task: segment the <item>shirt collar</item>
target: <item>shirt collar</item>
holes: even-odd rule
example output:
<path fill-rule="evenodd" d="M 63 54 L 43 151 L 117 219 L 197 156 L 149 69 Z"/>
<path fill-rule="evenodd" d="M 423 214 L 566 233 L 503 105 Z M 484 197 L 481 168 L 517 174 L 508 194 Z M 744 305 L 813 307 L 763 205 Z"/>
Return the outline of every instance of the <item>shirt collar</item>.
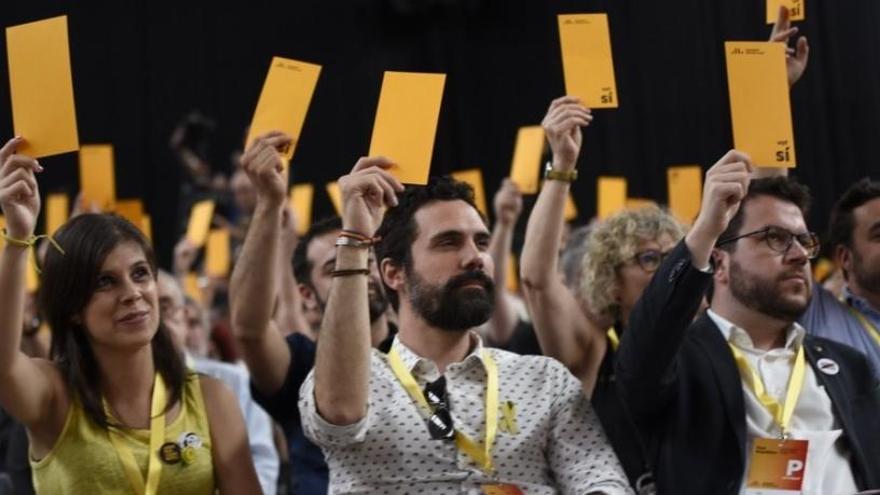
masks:
<path fill-rule="evenodd" d="M 873 308 L 868 301 L 852 293 L 846 285 L 843 291 L 843 299 L 847 304 L 861 312 L 873 320 L 880 320 L 880 309 Z"/>
<path fill-rule="evenodd" d="M 728 320 L 710 309 L 706 312 L 719 329 L 726 341 L 733 344 L 742 349 L 755 350 L 754 344 L 751 338 L 745 330 L 737 326 Z M 795 322 L 786 330 L 786 339 L 784 348 L 787 350 L 797 351 L 802 344 L 806 331 L 799 323 Z"/>
<path fill-rule="evenodd" d="M 408 371 L 412 372 L 414 368 L 422 362 L 429 363 L 433 366 L 435 366 L 432 361 L 419 355 L 400 341 L 399 334 L 394 337 L 392 348 L 397 348 L 401 359 Z M 471 342 L 471 350 L 465 358 L 460 363 L 460 365 L 468 366 L 475 362 L 482 364 L 482 352 L 484 348 L 482 340 L 476 332 L 470 331 L 469 335 Z"/>

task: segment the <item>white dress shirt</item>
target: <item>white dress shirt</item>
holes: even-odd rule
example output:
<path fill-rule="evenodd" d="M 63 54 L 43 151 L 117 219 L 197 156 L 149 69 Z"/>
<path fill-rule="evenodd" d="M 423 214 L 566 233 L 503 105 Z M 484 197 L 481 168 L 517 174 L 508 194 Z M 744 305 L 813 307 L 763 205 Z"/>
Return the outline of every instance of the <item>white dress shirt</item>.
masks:
<path fill-rule="evenodd" d="M 835 417 L 831 400 L 811 366 L 807 363 L 802 391 L 795 406 L 789 427 L 791 439 L 809 440 L 802 490 L 804 495 L 852 495 L 858 491 L 850 464 L 850 454 L 845 445 L 842 428 Z M 766 350 L 756 349 L 750 336 L 743 330 L 710 309 L 708 314 L 719 328 L 726 341 L 738 348 L 761 378 L 769 395 L 783 405 L 797 352 L 803 344 L 805 329 L 795 322 L 787 331 L 785 347 Z M 747 464 L 740 493 L 744 493 L 754 440 L 758 438 L 779 438 L 781 432 L 771 413 L 761 404 L 747 381 L 743 378 L 743 389 L 746 414 L 747 436 Z"/>
<path fill-rule="evenodd" d="M 314 396 L 314 376 L 310 373 L 301 390 L 299 405 L 305 434 L 323 449 L 330 468 L 330 493 L 384 493 L 479 494 L 481 485 L 496 482 L 515 484 L 527 494 L 631 494 L 625 475 L 577 379 L 559 362 L 545 357 L 519 355 L 496 349 L 488 349 L 498 366 L 499 405 L 511 400 L 515 405 L 519 433 L 512 434 L 499 428 L 492 453 L 495 475 L 491 477 L 485 473 L 451 441 L 431 440 L 423 413 L 394 375 L 384 354 L 374 350 L 371 359 L 370 392 L 367 415 L 355 424 L 344 426 L 329 425 L 317 412 Z M 479 337 L 473 334 L 474 348 L 463 361 L 449 365 L 445 373 L 449 405 L 455 428 L 482 444 L 485 438 L 485 402 L 486 374 L 481 355 L 483 347 Z M 421 387 L 441 376 L 433 361 L 418 356 L 395 338 L 394 344 L 404 364 Z"/>

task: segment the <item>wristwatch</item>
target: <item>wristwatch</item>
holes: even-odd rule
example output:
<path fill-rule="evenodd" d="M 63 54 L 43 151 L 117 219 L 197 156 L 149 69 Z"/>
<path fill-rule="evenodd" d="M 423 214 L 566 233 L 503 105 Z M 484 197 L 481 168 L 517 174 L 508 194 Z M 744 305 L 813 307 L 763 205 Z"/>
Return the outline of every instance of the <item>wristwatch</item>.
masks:
<path fill-rule="evenodd" d="M 545 167 L 544 178 L 547 180 L 556 180 L 571 183 L 577 179 L 578 173 L 576 169 L 568 171 L 561 171 L 553 169 L 551 162 L 547 162 Z"/>

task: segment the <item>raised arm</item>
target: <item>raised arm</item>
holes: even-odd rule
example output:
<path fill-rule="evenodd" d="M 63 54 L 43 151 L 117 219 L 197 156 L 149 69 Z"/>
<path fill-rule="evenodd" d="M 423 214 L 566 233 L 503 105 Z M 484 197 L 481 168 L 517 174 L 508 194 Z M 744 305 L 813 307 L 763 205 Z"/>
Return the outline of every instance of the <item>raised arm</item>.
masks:
<path fill-rule="evenodd" d="M 283 209 L 283 217 L 281 227 L 281 254 L 278 258 L 278 271 L 280 279 L 280 283 L 273 320 L 276 326 L 284 336 L 296 331 L 311 336 L 312 330 L 303 313 L 302 299 L 297 280 L 292 269 L 292 260 L 294 251 L 299 241 L 296 231 L 296 219 L 295 212 L 288 206 Z"/>
<path fill-rule="evenodd" d="M 519 319 L 518 313 L 512 302 L 512 297 L 505 288 L 507 281 L 507 268 L 510 261 L 515 226 L 522 210 L 522 196 L 517 187 L 510 179 L 505 178 L 494 199 L 495 223 L 493 227 L 489 250 L 494 262 L 494 279 L 497 289 L 495 293 L 495 307 L 489 321 L 485 324 L 486 336 L 491 345 L 502 346 L 506 345 L 512 336 Z"/>
<path fill-rule="evenodd" d="M 283 385 L 288 369 L 291 365 L 291 355 L 282 335 L 272 319 L 272 314 L 279 286 L 278 259 L 280 255 L 280 242 L 282 215 L 286 195 L 287 175 L 278 152 L 290 143 L 290 138 L 280 133 L 272 132 L 257 138 L 242 157 L 242 166 L 257 188 L 257 205 L 240 255 L 231 278 L 230 293 L 232 325 L 255 385 L 260 392 L 270 396 Z"/>
<path fill-rule="evenodd" d="M 588 319 L 574 295 L 564 284 L 558 270 L 558 256 L 564 224 L 564 206 L 570 190 L 570 182 L 546 179 L 529 218 L 521 260 L 521 278 L 525 296 L 542 350 L 545 355 L 558 359 L 585 384 L 585 391 L 591 391 L 605 347 L 604 331 Z M 562 97 L 552 102 L 542 123 L 553 154 L 552 168 L 562 173 L 575 170 L 582 140 L 581 129 L 592 121 L 592 114 L 574 97 Z"/>
<path fill-rule="evenodd" d="M 371 337 L 368 304 L 369 243 L 361 246 L 337 246 L 336 265 L 318 342 L 314 375 L 314 396 L 319 414 L 329 423 L 336 425 L 347 425 L 356 423 L 366 415 L 369 392 Z M 385 206 L 397 205 L 396 192 L 404 190 L 402 184 L 385 170 L 392 164 L 384 158 L 361 158 L 349 174 L 338 179 L 343 199 L 342 218 L 344 230 L 371 238 L 379 225 Z"/>
<path fill-rule="evenodd" d="M 751 168 L 749 156 L 733 150 L 726 154 L 707 172 L 701 209 L 694 226 L 660 266 L 630 315 L 630 324 L 622 338 L 616 361 L 617 383 L 624 399 L 635 415 L 653 415 L 671 400 L 677 377 L 674 364 L 680 348 L 711 280 L 710 259 L 718 238 L 724 231 L 739 207 L 748 190 Z"/>
<path fill-rule="evenodd" d="M 25 276 L 29 247 L 21 243 L 30 239 L 33 235 L 40 209 L 40 198 L 35 173 L 43 170 L 36 160 L 26 156 L 16 154 L 17 147 L 24 141 L 20 138 L 14 138 L 6 143 L 0 151 L 0 205 L 5 216 L 5 245 L 0 256 L 0 405 L 20 422 L 29 427 L 39 424 L 48 419 L 59 391 L 51 374 L 54 369 L 51 364 L 44 360 L 30 358 L 20 351 L 25 295 Z"/>

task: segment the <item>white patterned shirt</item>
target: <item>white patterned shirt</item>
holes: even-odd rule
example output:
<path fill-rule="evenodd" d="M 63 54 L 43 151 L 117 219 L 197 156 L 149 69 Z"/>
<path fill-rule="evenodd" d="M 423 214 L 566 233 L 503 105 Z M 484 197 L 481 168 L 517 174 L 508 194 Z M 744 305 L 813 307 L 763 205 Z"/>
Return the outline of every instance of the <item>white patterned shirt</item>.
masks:
<path fill-rule="evenodd" d="M 317 411 L 314 396 L 314 375 L 310 373 L 301 390 L 299 405 L 305 434 L 323 450 L 330 470 L 330 493 L 384 493 L 479 494 L 481 485 L 500 482 L 515 484 L 526 494 L 631 494 L 625 475 L 577 379 L 559 362 L 542 356 L 522 356 L 496 349 L 487 349 L 498 365 L 499 405 L 511 401 L 515 406 L 518 431 L 515 435 L 500 427 L 492 451 L 494 477 L 487 475 L 451 441 L 431 440 L 424 414 L 395 377 L 384 354 L 374 349 L 371 359 L 370 391 L 367 415 L 354 425 L 338 426 L 326 422 Z M 485 438 L 485 402 L 486 374 L 481 355 L 483 342 L 473 333 L 474 348 L 463 361 L 449 365 L 445 373 L 449 406 L 455 428 L 482 444 Z M 421 387 L 441 376 L 433 361 L 418 356 L 395 338 L 394 344 L 404 364 Z"/>

